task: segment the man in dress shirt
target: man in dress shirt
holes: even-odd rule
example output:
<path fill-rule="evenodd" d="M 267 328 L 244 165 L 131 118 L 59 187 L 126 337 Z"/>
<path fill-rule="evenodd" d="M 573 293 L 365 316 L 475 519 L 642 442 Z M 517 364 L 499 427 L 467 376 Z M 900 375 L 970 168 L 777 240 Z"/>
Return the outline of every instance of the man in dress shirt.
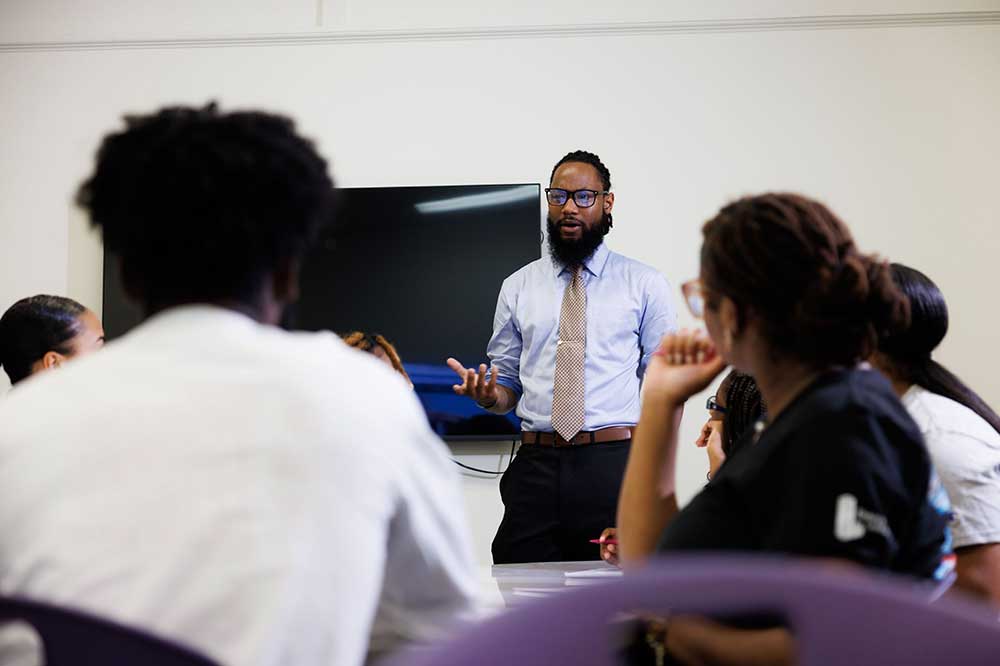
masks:
<path fill-rule="evenodd" d="M 146 321 L 100 354 L 23 382 L 0 407 L 0 590 L 78 608 L 179 641 L 227 665 L 276 666 L 290 664 L 361 664 L 368 653 L 383 653 L 404 641 L 433 639 L 469 610 L 477 587 L 457 473 L 405 381 L 375 358 L 349 348 L 331 333 L 289 333 L 274 326 L 297 291 L 297 267 L 309 243 L 330 216 L 333 187 L 324 161 L 286 118 L 255 112 L 221 114 L 212 106 L 200 109 L 177 108 L 127 120 L 127 128 L 104 139 L 95 171 L 78 196 L 110 250 L 120 256 L 124 286 L 145 310 Z"/>
<path fill-rule="evenodd" d="M 554 167 L 546 194 L 549 206 L 547 226 L 550 255 L 531 263 L 509 276 L 501 286 L 488 353 L 492 368 L 465 369 L 455 358 L 447 361 L 461 379 L 454 391 L 471 397 L 487 411 L 503 415 L 515 407 L 522 422 L 522 447 L 499 485 L 505 512 L 492 546 L 494 563 L 599 559 L 599 547 L 588 542 L 615 523 L 616 506 L 632 432 L 639 416 L 639 390 L 644 369 L 663 336 L 676 328 L 676 315 L 667 281 L 657 270 L 609 250 L 602 240 L 611 228 L 614 199 L 609 171 L 595 154 L 579 150 L 563 157 Z"/>

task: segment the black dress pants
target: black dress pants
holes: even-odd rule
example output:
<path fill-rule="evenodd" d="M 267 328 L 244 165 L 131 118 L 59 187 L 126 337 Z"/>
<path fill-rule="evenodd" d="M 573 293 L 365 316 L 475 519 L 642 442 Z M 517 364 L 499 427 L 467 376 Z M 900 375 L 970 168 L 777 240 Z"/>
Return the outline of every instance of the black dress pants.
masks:
<path fill-rule="evenodd" d="M 492 545 L 494 564 L 555 561 L 599 560 L 599 546 L 588 541 L 597 538 L 605 528 L 615 526 L 617 502 L 628 455 L 630 440 L 557 448 L 523 444 L 499 484 L 505 511 Z"/>

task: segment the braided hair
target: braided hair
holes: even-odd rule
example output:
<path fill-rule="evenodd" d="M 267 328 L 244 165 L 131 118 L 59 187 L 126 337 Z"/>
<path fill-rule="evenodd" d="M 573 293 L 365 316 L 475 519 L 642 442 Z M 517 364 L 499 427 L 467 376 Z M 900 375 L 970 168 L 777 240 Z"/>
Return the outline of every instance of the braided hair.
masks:
<path fill-rule="evenodd" d="M 601 179 L 604 190 L 609 190 L 612 188 L 610 171 L 603 163 L 598 155 L 584 150 L 576 150 L 567 154 L 555 164 L 550 175 L 550 184 L 552 181 L 556 172 L 561 165 L 572 162 L 583 163 L 593 166 L 597 171 Z M 612 225 L 612 215 L 606 212 L 605 216 L 609 229 Z"/>
<path fill-rule="evenodd" d="M 389 359 L 394 370 L 400 374 L 411 384 L 413 384 L 404 368 L 398 353 L 393 344 L 382 335 L 377 333 L 373 334 L 361 331 L 353 331 L 343 336 L 343 340 L 347 345 L 372 354 L 376 348 L 381 348 Z"/>
<path fill-rule="evenodd" d="M 882 337 L 905 328 L 909 321 L 909 303 L 892 280 L 888 263 L 859 251 L 846 225 L 823 204 L 800 195 L 788 193 L 769 193 L 741 199 L 728 205 L 704 226 L 701 256 L 702 277 L 710 293 L 705 306 L 715 311 L 723 295 L 735 302 L 740 319 L 752 310 L 773 358 L 790 357 L 818 370 L 833 366 L 851 366 L 870 355 Z"/>
<path fill-rule="evenodd" d="M 750 440 L 745 435 L 752 429 L 757 421 L 766 417 L 766 405 L 753 377 L 734 370 L 727 375 L 720 386 L 719 393 L 724 396 L 725 411 L 723 418 L 722 448 L 727 459 Z"/>

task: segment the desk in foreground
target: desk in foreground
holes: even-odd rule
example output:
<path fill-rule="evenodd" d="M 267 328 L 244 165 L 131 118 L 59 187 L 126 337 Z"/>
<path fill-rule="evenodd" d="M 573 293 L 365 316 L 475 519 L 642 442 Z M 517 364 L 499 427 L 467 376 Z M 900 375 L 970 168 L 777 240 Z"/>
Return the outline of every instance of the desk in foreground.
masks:
<path fill-rule="evenodd" d="M 576 586 L 598 584 L 614 580 L 621 576 L 621 570 L 602 561 L 583 561 L 579 562 L 553 562 L 495 565 L 484 569 L 482 581 L 483 601 L 488 608 L 500 610 L 522 604 L 533 599 L 546 597 Z"/>

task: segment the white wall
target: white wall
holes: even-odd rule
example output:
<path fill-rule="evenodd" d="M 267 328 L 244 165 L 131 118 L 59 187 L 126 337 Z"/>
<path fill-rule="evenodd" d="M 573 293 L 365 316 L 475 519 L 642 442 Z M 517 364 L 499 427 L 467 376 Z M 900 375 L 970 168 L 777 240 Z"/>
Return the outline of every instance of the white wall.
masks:
<path fill-rule="evenodd" d="M 545 181 L 555 159 L 577 146 L 597 151 L 610 167 L 617 192 L 612 248 L 659 267 L 675 285 L 696 274 L 700 224 L 731 197 L 767 189 L 795 189 L 824 199 L 848 221 L 863 247 L 919 267 L 933 277 L 948 295 L 953 327 L 938 357 L 995 404 L 1000 403 L 994 332 L 1000 324 L 992 304 L 1000 245 L 994 196 L 1000 165 L 1000 2 L 652 2 L 510 2 L 502 14 L 487 2 L 406 3 L 399 0 L 206 3 L 6 1 L 0 13 L 0 309 L 33 292 L 67 293 L 97 308 L 100 296 L 100 249 L 70 205 L 73 190 L 87 171 L 100 135 L 114 128 L 123 112 L 218 99 L 227 107 L 262 107 L 290 113 L 330 158 L 337 180 L 346 186 Z M 495 480 L 468 480 L 466 497 L 483 561 L 500 512 Z M 696 403 L 682 429 L 680 492 L 687 499 L 704 481 L 705 459 L 691 443 L 703 416 Z M 499 467 L 499 454 L 480 447 L 460 451 L 477 466 Z"/>

